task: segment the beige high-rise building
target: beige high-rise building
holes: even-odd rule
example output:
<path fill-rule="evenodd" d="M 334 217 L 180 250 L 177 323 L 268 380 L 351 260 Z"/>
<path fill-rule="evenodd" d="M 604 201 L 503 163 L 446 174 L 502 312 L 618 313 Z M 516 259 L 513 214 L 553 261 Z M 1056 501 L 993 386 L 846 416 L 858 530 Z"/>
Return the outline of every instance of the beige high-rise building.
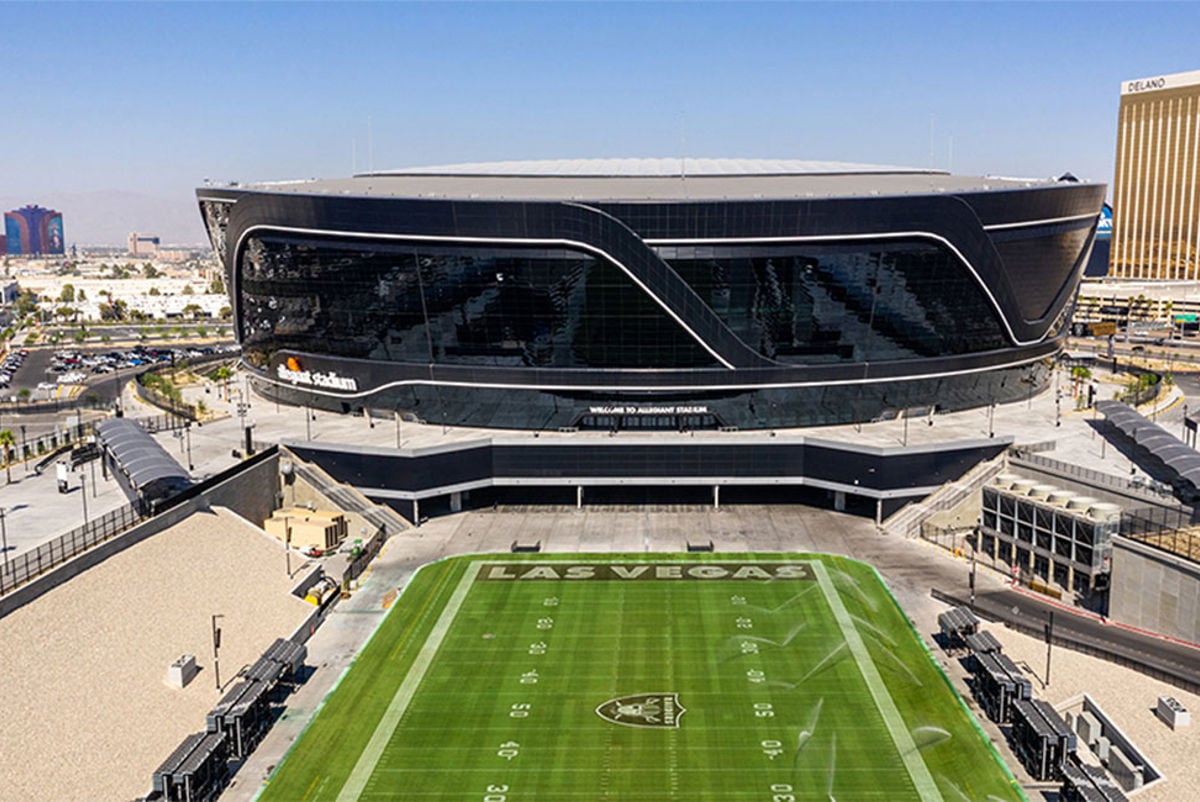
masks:
<path fill-rule="evenodd" d="M 1121 87 L 1113 209 L 1113 229 L 1109 276 L 1148 280 L 1197 280 L 1197 258 L 1200 247 L 1200 114 L 1200 70 L 1124 82 Z"/>

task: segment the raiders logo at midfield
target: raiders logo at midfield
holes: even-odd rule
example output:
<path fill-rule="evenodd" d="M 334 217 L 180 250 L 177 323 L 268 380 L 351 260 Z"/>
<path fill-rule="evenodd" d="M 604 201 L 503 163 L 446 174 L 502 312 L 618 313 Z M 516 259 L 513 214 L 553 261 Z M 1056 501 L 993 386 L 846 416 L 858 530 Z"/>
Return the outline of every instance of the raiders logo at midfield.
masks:
<path fill-rule="evenodd" d="M 677 693 L 649 693 L 645 694 L 628 695 L 609 700 L 598 706 L 595 711 L 600 717 L 615 724 L 626 726 L 644 728 L 679 728 L 679 718 L 687 711 L 679 702 Z"/>

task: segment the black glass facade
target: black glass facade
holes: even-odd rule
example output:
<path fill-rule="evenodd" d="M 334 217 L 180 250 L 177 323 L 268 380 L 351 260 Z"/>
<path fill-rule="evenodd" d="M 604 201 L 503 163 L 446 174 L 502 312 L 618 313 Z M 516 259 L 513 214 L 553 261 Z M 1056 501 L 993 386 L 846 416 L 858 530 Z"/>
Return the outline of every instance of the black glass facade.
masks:
<path fill-rule="evenodd" d="M 770 359 L 786 364 L 881 361 L 977 352 L 1003 348 L 1007 341 L 998 318 L 975 279 L 952 253 L 936 243 L 899 241 L 842 245 L 783 245 L 747 247 L 713 246 L 660 248 L 657 253 L 690 285 L 736 335 Z"/>
<path fill-rule="evenodd" d="M 1026 398 L 1044 386 L 1070 316 L 1074 288 L 1090 247 L 1104 187 L 1075 185 L 958 195 L 645 203 L 331 196 L 252 189 L 201 190 L 201 208 L 215 248 L 225 262 L 246 363 L 258 371 L 259 390 L 287 402 L 343 410 L 393 410 L 431 422 L 508 428 L 677 429 L 786 427 L 874 420 L 922 410 L 957 410 Z"/>
<path fill-rule="evenodd" d="M 624 273 L 607 261 L 567 249 L 544 249 L 335 242 L 273 237 L 249 238 L 241 258 L 241 313 L 244 350 L 251 364 L 266 365 L 276 350 L 283 349 L 379 361 L 430 364 L 555 368 L 708 368 L 718 364 L 709 353 Z"/>

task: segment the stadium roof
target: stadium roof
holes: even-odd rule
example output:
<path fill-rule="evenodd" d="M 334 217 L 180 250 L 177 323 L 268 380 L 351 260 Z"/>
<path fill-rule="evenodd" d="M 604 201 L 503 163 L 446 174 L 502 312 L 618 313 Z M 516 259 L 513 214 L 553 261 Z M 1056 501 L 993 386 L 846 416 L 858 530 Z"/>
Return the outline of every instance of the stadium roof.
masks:
<path fill-rule="evenodd" d="M 490 162 L 419 167 L 363 173 L 347 178 L 231 185 L 228 189 L 302 194 L 473 200 L 505 200 L 607 202 L 714 200 L 771 200 L 970 192 L 1054 185 L 1054 179 L 960 176 L 932 169 L 824 161 L 759 159 L 652 158 L 648 159 L 594 159 Z"/>
<path fill-rule="evenodd" d="M 361 174 L 374 176 L 387 175 L 499 176 L 608 177 L 656 176 L 660 177 L 703 176 L 793 175 L 887 173 L 947 174 L 940 170 L 829 161 L 813 161 L 782 159 L 695 158 L 676 157 L 672 158 L 632 158 L 574 159 L 485 162 L 419 167 L 378 171 Z"/>

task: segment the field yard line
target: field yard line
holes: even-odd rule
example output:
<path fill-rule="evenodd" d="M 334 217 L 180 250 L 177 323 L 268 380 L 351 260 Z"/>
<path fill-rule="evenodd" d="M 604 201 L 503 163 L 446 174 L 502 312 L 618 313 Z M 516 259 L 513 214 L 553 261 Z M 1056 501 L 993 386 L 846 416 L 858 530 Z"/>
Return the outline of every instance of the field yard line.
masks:
<path fill-rule="evenodd" d="M 820 561 L 811 561 L 810 565 L 818 581 L 877 707 L 891 735 L 896 747 L 922 802 L 944 802 L 943 797 L 918 750 L 865 645 L 829 576 L 824 563 Z"/>
<path fill-rule="evenodd" d="M 379 723 L 337 798 L 337 802 L 353 802 L 359 799 L 382 754 L 448 631 L 475 579 L 481 564 L 473 561 L 468 566 L 461 580 L 442 612 Z"/>

